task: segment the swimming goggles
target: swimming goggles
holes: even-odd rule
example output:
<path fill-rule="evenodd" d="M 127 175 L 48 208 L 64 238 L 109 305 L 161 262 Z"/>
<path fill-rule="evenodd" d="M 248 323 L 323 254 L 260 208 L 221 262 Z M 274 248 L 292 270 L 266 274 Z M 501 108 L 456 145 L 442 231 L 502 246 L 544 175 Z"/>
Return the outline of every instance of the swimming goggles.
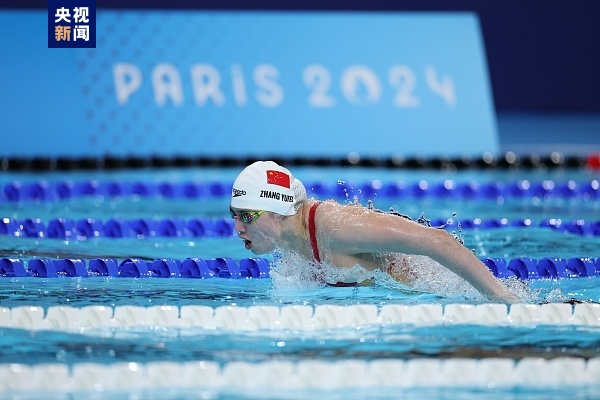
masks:
<path fill-rule="evenodd" d="M 230 214 L 233 219 L 238 219 L 245 223 L 249 224 L 254 222 L 265 212 L 264 210 L 256 211 L 246 211 L 238 213 L 236 213 L 230 206 Z"/>

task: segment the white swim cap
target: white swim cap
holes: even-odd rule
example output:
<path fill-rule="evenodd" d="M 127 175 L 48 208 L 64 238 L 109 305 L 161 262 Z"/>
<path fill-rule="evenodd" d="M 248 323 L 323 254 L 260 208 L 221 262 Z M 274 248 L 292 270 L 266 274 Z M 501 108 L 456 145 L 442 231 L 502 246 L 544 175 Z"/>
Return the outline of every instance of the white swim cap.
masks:
<path fill-rule="evenodd" d="M 293 177 L 289 170 L 271 161 L 257 161 L 244 169 L 238 176 L 234 182 L 232 192 L 231 207 L 238 209 L 257 210 L 264 210 L 287 216 L 296 214 L 302 204 L 307 198 L 305 188 L 301 181 Z"/>

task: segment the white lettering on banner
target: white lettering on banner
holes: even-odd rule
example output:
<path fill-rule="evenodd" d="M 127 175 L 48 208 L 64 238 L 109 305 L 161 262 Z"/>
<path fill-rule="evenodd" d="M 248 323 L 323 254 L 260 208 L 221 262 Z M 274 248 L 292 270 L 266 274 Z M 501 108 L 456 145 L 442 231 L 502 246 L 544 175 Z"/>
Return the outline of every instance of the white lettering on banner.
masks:
<path fill-rule="evenodd" d="M 140 88 L 142 83 L 142 73 L 135 65 L 128 63 L 119 63 L 114 65 L 113 70 L 113 78 L 115 86 L 115 91 L 118 104 L 122 106 L 126 105 L 130 96 Z"/>
<path fill-rule="evenodd" d="M 211 98 L 215 106 L 220 107 L 224 105 L 225 101 L 225 97 L 220 88 L 221 79 L 218 70 L 209 64 L 197 64 L 191 67 L 191 73 L 193 85 L 193 90 L 196 103 L 198 106 L 202 106 L 206 104 L 207 99 Z"/>
<path fill-rule="evenodd" d="M 244 78 L 242 68 L 241 66 L 236 64 L 231 67 L 232 81 L 233 94 L 235 102 L 238 106 L 245 106 L 247 103 L 247 92 Z"/>
<path fill-rule="evenodd" d="M 346 69 L 343 73 L 341 79 L 341 89 L 346 99 L 350 104 L 357 105 L 369 105 L 376 104 L 379 100 L 381 96 L 381 85 L 377 76 L 372 70 L 364 66 L 358 65 L 354 65 Z"/>
<path fill-rule="evenodd" d="M 420 106 L 420 99 L 413 95 L 413 91 L 416 84 L 416 79 L 414 73 L 409 67 L 402 65 L 396 65 L 389 70 L 388 77 L 390 83 L 395 90 L 396 88 L 396 93 L 394 97 L 394 104 L 398 107 L 414 108 Z"/>
<path fill-rule="evenodd" d="M 456 105 L 456 100 L 454 88 L 454 84 L 452 78 L 448 76 L 444 76 L 441 83 L 437 78 L 437 73 L 434 67 L 429 65 L 425 67 L 425 75 L 428 86 L 432 91 L 434 93 L 442 97 L 446 101 L 447 105 L 452 107 Z"/>
<path fill-rule="evenodd" d="M 312 90 L 308 98 L 308 103 L 311 107 L 320 108 L 331 107 L 335 105 L 335 99 L 327 93 L 331 85 L 331 76 L 326 67 L 316 64 L 312 64 L 305 68 L 303 74 L 303 81 L 306 87 L 310 88 Z"/>
<path fill-rule="evenodd" d="M 382 83 L 376 72 L 364 65 L 352 65 L 342 71 L 339 81 L 341 96 L 348 104 L 358 107 L 373 106 L 381 102 L 383 90 Z M 228 85 L 222 86 L 222 76 L 219 70 L 211 64 L 193 64 L 190 69 L 193 96 L 196 105 L 202 107 L 210 103 L 217 107 L 223 107 L 226 103 L 226 94 L 222 89 Z M 308 106 L 314 108 L 330 108 L 340 104 L 334 93 L 332 74 L 325 66 L 318 64 L 311 64 L 303 69 L 301 77 L 303 85 L 308 89 L 307 98 Z M 416 93 L 418 78 L 413 69 L 406 65 L 398 64 L 390 67 L 387 73 L 387 82 L 393 91 L 393 97 L 384 99 L 399 108 L 416 108 L 422 106 L 422 100 Z M 162 107 L 167 105 L 168 100 L 178 107 L 184 103 L 184 93 L 180 71 L 173 64 L 159 63 L 152 70 L 152 88 L 156 105 Z M 259 64 L 252 71 L 253 92 L 254 100 L 260 105 L 267 108 L 279 107 L 283 102 L 285 97 L 284 87 L 279 83 L 280 73 L 276 67 L 270 64 Z M 129 63 L 116 63 L 113 68 L 113 76 L 118 104 L 125 107 L 132 95 L 140 89 L 143 81 L 141 71 L 136 65 Z M 425 87 L 428 91 L 441 98 L 448 107 L 455 107 L 457 103 L 454 81 L 450 75 L 439 76 L 434 66 L 426 65 L 423 70 Z M 229 71 L 230 87 L 233 104 L 238 107 L 245 107 L 250 100 L 246 77 L 240 64 L 232 64 Z"/>
<path fill-rule="evenodd" d="M 176 67 L 171 64 L 165 63 L 160 63 L 152 70 L 152 81 L 154 89 L 154 94 L 156 105 L 163 106 L 167 103 L 167 98 L 170 98 L 174 105 L 180 106 L 184 100 L 180 76 Z"/>
<path fill-rule="evenodd" d="M 281 86 L 276 82 L 279 77 L 279 71 L 274 66 L 267 64 L 263 64 L 256 67 L 254 71 L 254 80 L 256 83 L 262 90 L 257 93 L 256 98 L 259 103 L 266 107 L 277 107 L 282 103 L 284 96 L 284 92 Z"/>

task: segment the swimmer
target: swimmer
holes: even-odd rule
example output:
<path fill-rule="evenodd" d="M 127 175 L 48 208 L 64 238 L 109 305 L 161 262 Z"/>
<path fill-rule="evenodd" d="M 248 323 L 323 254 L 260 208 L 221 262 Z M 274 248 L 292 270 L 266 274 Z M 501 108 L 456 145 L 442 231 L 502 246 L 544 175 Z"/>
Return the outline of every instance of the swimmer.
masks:
<path fill-rule="evenodd" d="M 395 279 L 409 285 L 414 272 L 406 261 L 411 254 L 427 256 L 464 279 L 490 300 L 511 303 L 519 302 L 518 297 L 506 289 L 477 257 L 446 231 L 425 226 L 406 218 L 356 205 L 342 205 L 332 200 L 322 201 L 307 198 L 305 187 L 289 170 L 271 161 L 258 161 L 246 167 L 234 181 L 230 206 L 230 212 L 235 221 L 235 229 L 247 249 L 258 255 L 269 253 L 279 249 L 297 253 L 303 258 L 318 265 L 322 263 L 339 268 L 349 268 L 358 265 L 370 271 L 377 269 L 388 273 Z M 344 286 L 361 282 L 333 282 L 334 285 Z M 397 259 L 402 260 L 398 266 Z M 393 255 L 404 255 L 400 258 Z"/>

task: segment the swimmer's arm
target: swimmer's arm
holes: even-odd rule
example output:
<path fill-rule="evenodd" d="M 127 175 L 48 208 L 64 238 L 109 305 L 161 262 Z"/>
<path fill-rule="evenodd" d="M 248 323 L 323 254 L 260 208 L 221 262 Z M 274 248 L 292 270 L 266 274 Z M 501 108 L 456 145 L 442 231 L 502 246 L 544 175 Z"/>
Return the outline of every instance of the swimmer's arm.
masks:
<path fill-rule="evenodd" d="M 518 297 L 504 288 L 483 263 L 470 251 L 444 230 L 426 227 L 406 219 L 384 214 L 362 214 L 354 215 L 353 223 L 344 223 L 336 233 L 334 238 L 336 248 L 353 254 L 380 252 L 394 252 L 427 256 L 431 258 L 469 282 L 479 291 L 491 300 L 500 301 L 509 303 L 518 302 Z"/>

